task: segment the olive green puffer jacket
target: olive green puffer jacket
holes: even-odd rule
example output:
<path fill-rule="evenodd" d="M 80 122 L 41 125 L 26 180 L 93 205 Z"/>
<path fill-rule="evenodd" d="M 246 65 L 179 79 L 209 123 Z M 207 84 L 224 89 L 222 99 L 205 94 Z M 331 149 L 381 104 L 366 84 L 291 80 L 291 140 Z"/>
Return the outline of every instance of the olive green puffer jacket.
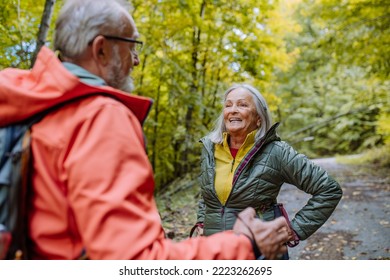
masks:
<path fill-rule="evenodd" d="M 232 228 L 236 218 L 234 214 L 241 211 L 249 206 L 254 208 L 260 217 L 266 220 L 274 220 L 273 206 L 277 201 L 277 197 L 283 183 L 291 184 L 312 196 L 304 207 L 297 212 L 290 224 L 301 240 L 306 239 L 325 223 L 336 207 L 342 196 L 342 191 L 338 183 L 323 169 L 316 165 L 305 156 L 296 152 L 291 146 L 281 140 L 276 133 L 277 124 L 275 124 L 260 141 L 256 142 L 237 168 L 234 175 L 232 190 L 225 205 L 222 205 L 218 199 L 214 186 L 215 171 L 214 144 L 206 136 L 199 141 L 203 144 L 201 159 L 201 173 L 199 177 L 202 198 L 199 202 L 197 223 L 204 223 L 204 234 L 208 235 Z"/>

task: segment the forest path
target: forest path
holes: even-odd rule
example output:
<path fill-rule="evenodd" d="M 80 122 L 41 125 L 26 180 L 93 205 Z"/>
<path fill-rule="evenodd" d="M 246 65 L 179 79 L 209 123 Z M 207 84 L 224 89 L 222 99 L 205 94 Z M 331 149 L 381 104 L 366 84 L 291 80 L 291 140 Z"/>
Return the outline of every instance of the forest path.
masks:
<path fill-rule="evenodd" d="M 301 241 L 297 247 L 289 249 L 290 259 L 334 260 L 353 259 L 367 260 L 372 259 L 390 259 L 390 170 L 386 168 L 378 168 L 373 165 L 348 165 L 339 163 L 333 158 L 325 158 L 312 160 L 328 171 L 340 184 L 343 190 L 343 197 L 335 211 L 325 224 L 315 233 L 305 241 Z M 157 199 L 164 226 L 168 235 L 175 240 L 181 240 L 188 237 L 189 232 L 196 219 L 196 206 L 198 191 L 195 183 L 194 187 L 190 187 L 176 193 Z M 283 203 L 291 219 L 295 214 L 306 202 L 310 196 L 300 191 L 292 185 L 283 185 L 278 201 Z M 192 185 L 190 181 L 185 184 Z"/>
<path fill-rule="evenodd" d="M 325 224 L 315 233 L 305 241 L 301 241 L 298 246 L 289 250 L 291 259 L 341 260 L 346 259 L 390 259 L 390 170 L 366 165 L 348 165 L 337 163 L 334 157 L 313 160 L 319 165 L 326 169 L 340 184 L 343 190 L 343 197 L 335 211 Z M 279 200 L 285 204 L 291 218 L 305 203 L 309 196 L 290 185 L 283 185 Z"/>

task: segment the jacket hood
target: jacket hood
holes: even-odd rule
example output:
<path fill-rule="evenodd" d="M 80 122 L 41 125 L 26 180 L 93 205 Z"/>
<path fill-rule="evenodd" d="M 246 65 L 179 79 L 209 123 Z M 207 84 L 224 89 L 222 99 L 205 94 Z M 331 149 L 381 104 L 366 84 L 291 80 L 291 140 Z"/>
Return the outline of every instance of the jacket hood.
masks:
<path fill-rule="evenodd" d="M 9 68 L 0 72 L 0 126 L 8 125 L 13 123 L 17 123 L 54 106 L 80 98 L 101 93 L 117 99 L 130 109 L 142 124 L 147 116 L 152 104 L 152 99 L 134 95 L 118 90 L 108 86 L 93 86 L 83 83 L 66 69 L 51 50 L 44 46 L 40 51 L 33 69 L 29 70 L 25 70 Z"/>

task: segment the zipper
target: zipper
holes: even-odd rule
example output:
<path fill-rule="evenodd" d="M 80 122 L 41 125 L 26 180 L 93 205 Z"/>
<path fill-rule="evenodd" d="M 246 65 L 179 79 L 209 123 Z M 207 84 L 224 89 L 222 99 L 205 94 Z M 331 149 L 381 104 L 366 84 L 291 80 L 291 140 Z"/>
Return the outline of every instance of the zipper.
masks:
<path fill-rule="evenodd" d="M 220 212 L 223 218 L 225 211 L 226 205 L 228 201 L 230 196 L 233 189 L 233 185 L 232 188 L 232 189 L 227 200 L 226 201 L 225 205 L 222 205 L 221 211 Z M 233 158 L 231 165 L 231 173 L 233 172 L 233 168 L 235 163 L 235 158 Z"/>
<path fill-rule="evenodd" d="M 235 164 L 235 158 L 233 158 L 233 160 L 231 164 L 231 172 L 233 172 L 234 162 Z"/>
<path fill-rule="evenodd" d="M 221 230 L 227 229 L 226 228 L 226 221 L 224 217 L 225 210 L 226 206 L 224 205 L 222 205 L 221 212 L 221 222 L 222 222 L 221 226 L 222 226 Z"/>
<path fill-rule="evenodd" d="M 238 178 L 249 163 L 255 155 L 261 149 L 264 144 L 264 138 L 258 145 L 254 145 L 256 146 L 244 157 L 242 161 L 239 165 L 236 170 L 236 172 L 233 178 L 232 189 L 233 189 L 238 179 Z"/>

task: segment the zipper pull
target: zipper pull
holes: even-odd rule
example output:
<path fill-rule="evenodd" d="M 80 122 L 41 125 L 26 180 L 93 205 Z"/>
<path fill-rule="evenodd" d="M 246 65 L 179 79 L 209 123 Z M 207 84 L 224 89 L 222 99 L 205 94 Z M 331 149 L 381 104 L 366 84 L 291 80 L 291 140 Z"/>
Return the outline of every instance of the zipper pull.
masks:
<path fill-rule="evenodd" d="M 235 164 L 235 159 L 233 159 L 231 166 L 231 172 L 233 172 L 234 162 Z"/>
<path fill-rule="evenodd" d="M 221 210 L 221 214 L 224 215 L 225 210 L 225 206 L 222 206 Z"/>

